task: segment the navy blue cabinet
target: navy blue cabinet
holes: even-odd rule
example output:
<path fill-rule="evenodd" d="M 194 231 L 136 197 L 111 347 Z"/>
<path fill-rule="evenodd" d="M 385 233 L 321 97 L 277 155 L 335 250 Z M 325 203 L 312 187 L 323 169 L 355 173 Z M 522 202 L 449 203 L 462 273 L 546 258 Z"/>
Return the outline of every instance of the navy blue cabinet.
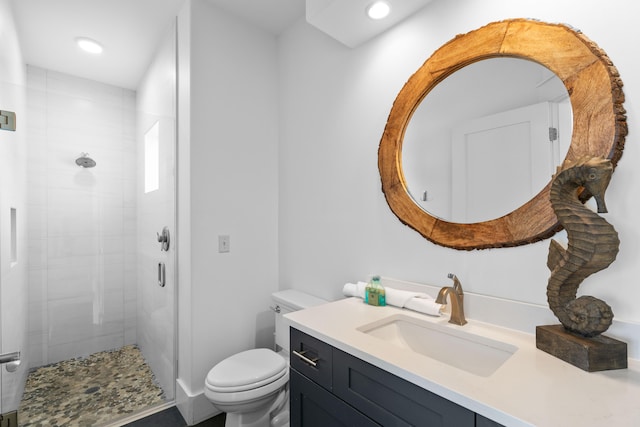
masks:
<path fill-rule="evenodd" d="M 318 427 L 351 427 L 355 426 L 370 427 L 381 426 L 311 380 L 292 369 L 290 375 L 291 404 L 290 419 L 291 426 Z"/>
<path fill-rule="evenodd" d="M 470 427 L 496 427 L 500 425 L 465 408 L 331 346 L 292 327 L 290 344 L 291 354 L 291 376 L 290 383 L 291 427 L 340 426 L 379 426 Z"/>

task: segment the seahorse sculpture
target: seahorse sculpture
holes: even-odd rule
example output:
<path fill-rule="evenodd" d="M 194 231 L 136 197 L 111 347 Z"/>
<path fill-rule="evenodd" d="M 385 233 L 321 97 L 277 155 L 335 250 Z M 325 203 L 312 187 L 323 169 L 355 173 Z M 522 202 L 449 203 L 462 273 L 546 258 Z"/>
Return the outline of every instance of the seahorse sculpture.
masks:
<path fill-rule="evenodd" d="M 607 330 L 612 323 L 613 313 L 609 305 L 603 301 L 591 296 L 582 296 L 576 299 L 577 290 L 582 281 L 592 274 L 606 268 L 615 260 L 619 247 L 618 233 L 609 223 L 582 203 L 579 194 L 580 187 L 584 189 L 584 194 L 592 195 L 596 201 L 598 214 L 607 212 L 604 196 L 612 175 L 613 167 L 610 161 L 601 157 L 586 157 L 580 159 L 557 174 L 552 183 L 550 191 L 551 204 L 560 223 L 567 230 L 568 244 L 566 249 L 554 239 L 550 244 L 547 265 L 551 272 L 547 288 L 547 297 L 550 308 L 567 330 L 586 337 L 594 337 Z"/>

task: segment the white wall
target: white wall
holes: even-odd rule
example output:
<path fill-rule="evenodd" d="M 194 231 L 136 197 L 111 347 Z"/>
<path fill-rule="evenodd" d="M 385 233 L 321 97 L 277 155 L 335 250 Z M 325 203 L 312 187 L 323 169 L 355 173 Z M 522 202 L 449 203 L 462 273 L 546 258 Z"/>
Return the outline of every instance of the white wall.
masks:
<path fill-rule="evenodd" d="M 27 183 L 26 166 L 27 162 L 26 111 L 26 72 L 10 5 L 7 0 L 0 0 L 0 38 L 2 45 L 0 52 L 0 109 L 16 112 L 17 128 L 15 132 L 0 130 L 0 353 L 21 351 L 23 364 L 15 373 L 9 373 L 3 367 L 0 373 L 0 412 L 9 412 L 17 409 L 21 398 L 28 371 L 29 354 L 27 350 L 27 311 L 28 297 L 27 274 Z M 12 227 L 11 208 L 15 209 L 15 250 L 12 249 Z"/>
<path fill-rule="evenodd" d="M 620 0 L 606 2 L 591 0 L 580 2 L 561 0 L 512 1 L 508 0 L 436 0 L 395 28 L 355 49 L 349 49 L 302 21 L 279 38 L 280 71 L 279 228 L 280 287 L 301 289 L 328 299 L 341 297 L 341 288 L 345 282 L 365 279 L 371 273 L 422 283 L 448 284 L 447 272 L 458 274 L 466 291 L 546 306 L 546 287 L 549 274 L 546 264 L 549 241 L 516 248 L 464 252 L 440 247 L 425 240 L 395 217 L 385 202 L 377 167 L 377 150 L 392 103 L 404 83 L 437 48 L 457 35 L 476 29 L 490 22 L 511 18 L 534 18 L 549 22 L 564 22 L 576 27 L 605 50 L 618 69 L 624 82 L 630 132 L 624 153 L 607 192 L 608 220 L 620 233 L 621 244 L 618 259 L 611 267 L 587 279 L 578 291 L 599 297 L 611 305 L 618 320 L 640 323 L 640 288 L 636 285 L 640 270 L 640 244 L 637 214 L 640 204 L 634 189 L 640 183 L 639 148 L 635 143 L 640 85 L 640 61 L 629 46 L 640 37 L 636 18 L 640 9 L 636 3 Z"/>
<path fill-rule="evenodd" d="M 30 368 L 135 343 L 135 292 L 136 286 L 135 251 L 135 193 L 131 184 L 135 178 L 135 92 L 109 85 L 36 67 L 28 66 L 29 103 L 29 162 L 29 332 Z M 81 168 L 74 163 L 83 151 L 98 163 L 94 168 Z M 125 307 L 125 298 L 134 302 Z"/>
<path fill-rule="evenodd" d="M 201 395 L 208 370 L 225 357 L 242 350 L 273 345 L 274 314 L 269 309 L 271 293 L 278 289 L 277 152 L 278 132 L 276 38 L 245 23 L 203 0 L 192 0 L 181 12 L 179 21 L 180 89 L 179 112 L 179 226 L 178 237 L 179 275 L 179 328 L 178 405 L 188 422 L 201 416 L 191 413 L 185 400 Z M 218 253 L 218 235 L 230 235 L 230 253 Z M 205 401 L 206 411 L 214 409 Z M 190 99 L 182 99 L 188 91 Z"/>

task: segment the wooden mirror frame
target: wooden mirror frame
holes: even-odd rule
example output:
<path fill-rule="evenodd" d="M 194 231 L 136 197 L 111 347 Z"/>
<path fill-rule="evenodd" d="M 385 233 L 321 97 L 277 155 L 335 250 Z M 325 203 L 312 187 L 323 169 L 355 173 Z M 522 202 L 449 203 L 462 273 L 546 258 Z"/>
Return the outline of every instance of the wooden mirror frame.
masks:
<path fill-rule="evenodd" d="M 549 200 L 550 181 L 533 199 L 506 215 L 489 221 L 467 224 L 449 222 L 433 216 L 421 208 L 410 196 L 402 171 L 401 156 L 404 133 L 414 112 L 424 97 L 439 83 L 460 68 L 481 60 L 498 57 L 514 57 L 534 61 L 548 68 L 562 80 L 569 94 L 573 113 L 573 131 L 570 145 L 564 164 L 586 155 L 601 156 L 610 159 L 615 167 L 622 154 L 627 133 L 626 113 L 622 105 L 624 101 L 623 85 L 616 68 L 600 48 L 577 30 L 561 24 L 552 24 L 526 19 L 515 19 L 491 23 L 479 29 L 456 37 L 438 49 L 407 82 L 399 93 L 393 105 L 379 146 L 378 163 L 382 184 L 382 190 L 391 209 L 404 224 L 414 229 L 431 242 L 450 248 L 466 250 L 517 246 L 535 242 L 550 237 L 561 229 Z"/>

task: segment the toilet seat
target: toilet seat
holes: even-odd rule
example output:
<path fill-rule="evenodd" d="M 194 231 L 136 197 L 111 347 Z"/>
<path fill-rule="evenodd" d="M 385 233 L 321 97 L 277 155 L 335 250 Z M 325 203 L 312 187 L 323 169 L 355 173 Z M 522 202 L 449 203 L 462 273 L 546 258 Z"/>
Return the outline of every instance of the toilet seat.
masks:
<path fill-rule="evenodd" d="M 221 361 L 209 371 L 205 381 L 205 386 L 210 391 L 218 393 L 234 393 L 252 390 L 277 382 L 288 374 L 288 367 L 284 358 L 271 350 L 262 348 L 245 351 L 235 354 Z"/>

